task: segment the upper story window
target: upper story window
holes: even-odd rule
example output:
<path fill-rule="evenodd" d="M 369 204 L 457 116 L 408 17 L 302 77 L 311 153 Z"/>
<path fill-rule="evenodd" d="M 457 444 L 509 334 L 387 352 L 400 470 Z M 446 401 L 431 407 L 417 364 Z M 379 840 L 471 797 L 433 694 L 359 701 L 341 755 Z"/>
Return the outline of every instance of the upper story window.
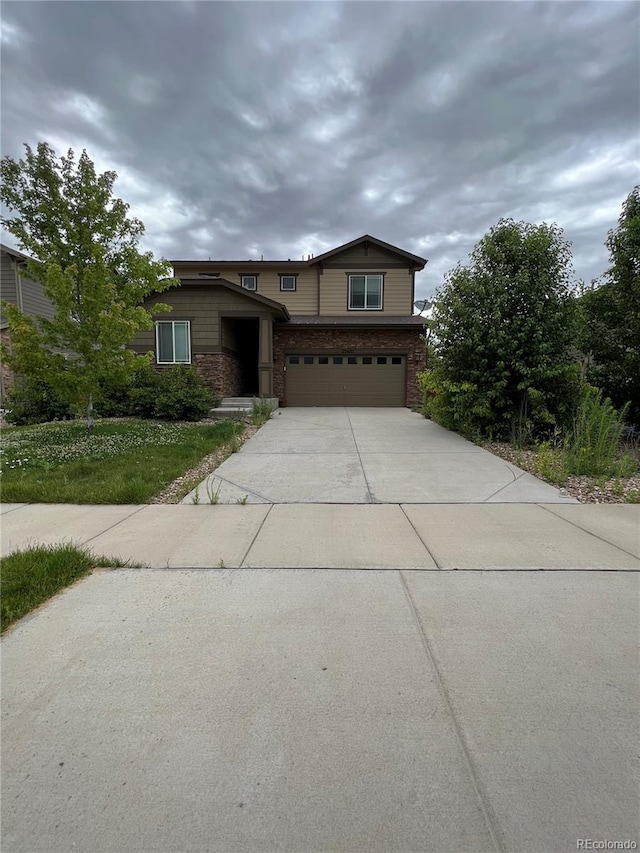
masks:
<path fill-rule="evenodd" d="M 161 364 L 191 363 L 190 321 L 158 321 L 156 325 L 156 363 Z"/>
<path fill-rule="evenodd" d="M 257 290 L 257 275 L 241 275 L 241 286 L 246 289 L 254 291 Z"/>
<path fill-rule="evenodd" d="M 349 275 L 349 283 L 348 306 L 349 310 L 382 310 L 383 304 L 383 276 L 380 274 L 374 274 L 366 275 L 362 274 L 360 275 Z"/>
<path fill-rule="evenodd" d="M 296 275 L 280 275 L 280 291 L 296 291 Z"/>

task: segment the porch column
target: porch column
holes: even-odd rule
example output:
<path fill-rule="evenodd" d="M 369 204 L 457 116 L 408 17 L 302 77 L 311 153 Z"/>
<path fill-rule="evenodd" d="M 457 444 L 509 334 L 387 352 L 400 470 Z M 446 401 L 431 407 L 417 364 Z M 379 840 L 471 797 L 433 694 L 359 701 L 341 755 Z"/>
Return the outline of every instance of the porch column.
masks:
<path fill-rule="evenodd" d="M 259 385 L 259 396 L 262 398 L 268 398 L 273 397 L 273 319 L 269 316 L 261 316 L 259 319 L 259 358 L 258 363 Z"/>

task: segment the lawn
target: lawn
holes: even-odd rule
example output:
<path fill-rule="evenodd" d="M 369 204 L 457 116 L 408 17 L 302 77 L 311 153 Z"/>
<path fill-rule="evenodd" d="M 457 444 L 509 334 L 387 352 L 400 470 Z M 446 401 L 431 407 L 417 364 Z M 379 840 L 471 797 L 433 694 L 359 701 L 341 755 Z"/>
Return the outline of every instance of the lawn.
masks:
<path fill-rule="evenodd" d="M 107 420 L 97 422 L 94 435 L 88 435 L 85 422 L 73 421 L 3 429 L 0 453 L 0 486 L 2 502 L 26 502 L 96 504 L 146 503 L 200 461 L 203 457 L 230 442 L 242 431 L 243 425 L 229 421 L 211 424 L 170 423 L 133 420 Z"/>
<path fill-rule="evenodd" d="M 88 573 L 95 567 L 121 567 L 126 564 L 116 558 L 96 557 L 91 552 L 68 544 L 63 545 L 36 547 L 14 552 L 0 560 L 0 590 L 1 594 L 0 617 L 2 632 L 15 621 L 23 616 L 60 590 Z"/>

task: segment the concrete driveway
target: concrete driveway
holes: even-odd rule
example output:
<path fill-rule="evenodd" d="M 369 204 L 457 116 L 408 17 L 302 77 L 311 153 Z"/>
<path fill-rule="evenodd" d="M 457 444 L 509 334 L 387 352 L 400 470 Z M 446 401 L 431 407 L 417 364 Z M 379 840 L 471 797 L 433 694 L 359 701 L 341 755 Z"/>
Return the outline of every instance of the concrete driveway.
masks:
<path fill-rule="evenodd" d="M 572 498 L 459 436 L 406 409 L 396 408 L 294 408 L 278 410 L 262 429 L 197 488 L 200 503 L 207 503 L 211 494 L 217 493 L 219 503 L 234 503 L 245 498 L 248 503 L 338 503 L 342 504 L 461 503 L 576 503 Z M 195 489 L 182 503 L 194 503 Z"/>

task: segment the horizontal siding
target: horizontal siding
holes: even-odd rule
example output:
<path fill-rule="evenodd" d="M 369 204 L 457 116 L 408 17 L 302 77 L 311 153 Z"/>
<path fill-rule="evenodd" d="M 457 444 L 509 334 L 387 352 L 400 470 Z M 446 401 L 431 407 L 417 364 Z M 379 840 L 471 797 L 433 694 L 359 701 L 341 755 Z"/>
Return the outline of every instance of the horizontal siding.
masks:
<path fill-rule="evenodd" d="M 245 312 L 249 315 L 261 313 L 268 309 L 240 293 L 236 294 L 225 288 L 208 288 L 204 286 L 182 287 L 174 288 L 145 300 L 145 307 L 152 309 L 156 303 L 165 303 L 172 307 L 172 312 L 154 314 L 154 320 L 189 320 L 191 324 L 191 341 L 193 354 L 210 352 L 223 344 L 233 349 L 233 343 L 229 337 L 221 341 L 220 328 L 220 314 L 226 312 Z M 155 349 L 155 330 L 139 332 L 132 343 L 132 348 L 139 352 L 145 352 Z"/>
<path fill-rule="evenodd" d="M 22 309 L 25 314 L 45 317 L 47 319 L 53 319 L 55 312 L 52 302 L 44 295 L 41 283 L 20 275 L 21 282 L 22 302 Z"/>
<path fill-rule="evenodd" d="M 169 313 L 158 313 L 153 317 L 158 320 L 176 320 L 185 319 L 191 321 L 191 336 L 192 352 L 206 352 L 220 345 L 219 324 L 219 308 L 213 292 L 193 287 L 195 288 L 175 288 L 145 300 L 145 306 L 149 309 L 159 302 L 170 305 L 173 310 Z M 139 351 L 155 350 L 155 330 L 139 332 L 133 340 L 133 348 Z"/>
<path fill-rule="evenodd" d="M 232 269 L 221 269 L 216 267 L 215 262 L 203 262 L 201 266 L 188 270 L 176 264 L 175 268 L 176 276 L 188 277 L 197 276 L 201 273 L 207 272 L 211 273 L 218 272 L 221 278 L 239 286 L 242 274 L 257 274 L 257 294 L 261 295 L 285 305 L 291 314 L 308 315 L 317 313 L 317 273 L 315 268 L 301 268 L 290 270 L 283 267 L 282 270 L 260 268 L 257 264 L 255 268 L 250 265 L 239 265 Z M 297 290 L 292 292 L 280 290 L 280 273 L 288 274 L 297 273 Z"/>
<path fill-rule="evenodd" d="M 384 278 L 383 311 L 349 311 L 347 307 L 348 301 L 348 277 L 343 270 L 325 269 L 320 279 L 320 291 L 321 297 L 320 314 L 327 315 L 341 315 L 410 316 L 412 312 L 412 277 L 408 269 L 396 269 L 378 270 L 386 273 Z"/>
<path fill-rule="evenodd" d="M 9 256 L 2 252 L 1 261 L 1 277 L 0 281 L 1 295 L 2 299 L 17 305 L 16 277 L 14 264 Z"/>
<path fill-rule="evenodd" d="M 317 273 L 315 269 L 308 269 L 298 273 L 296 291 L 280 291 L 280 274 L 276 271 L 267 271 L 261 272 L 258 278 L 258 286 L 257 293 L 285 305 L 289 311 L 291 315 L 312 315 L 317 313 Z"/>

